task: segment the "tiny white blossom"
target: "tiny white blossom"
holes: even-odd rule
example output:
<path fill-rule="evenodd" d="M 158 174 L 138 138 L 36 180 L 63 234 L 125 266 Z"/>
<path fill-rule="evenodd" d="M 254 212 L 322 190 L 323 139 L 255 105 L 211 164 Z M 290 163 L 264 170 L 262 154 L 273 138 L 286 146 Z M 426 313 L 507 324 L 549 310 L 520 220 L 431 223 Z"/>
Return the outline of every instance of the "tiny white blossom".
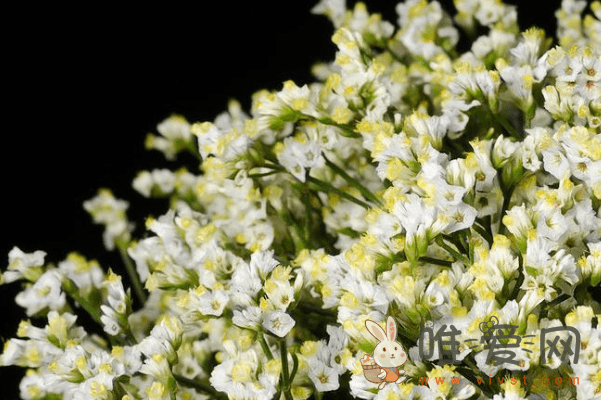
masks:
<path fill-rule="evenodd" d="M 252 306 L 244 309 L 234 309 L 233 314 L 232 322 L 236 325 L 243 328 L 255 329 L 261 326 L 262 320 L 262 313 L 260 308 L 256 306 Z"/>
<path fill-rule="evenodd" d="M 66 305 L 66 295 L 62 290 L 61 275 L 57 269 L 50 269 L 41 276 L 34 284 L 18 294 L 15 299 L 17 304 L 26 309 L 26 315 L 31 316 L 45 309 L 61 311 Z"/>
<path fill-rule="evenodd" d="M 339 385 L 339 375 L 334 368 L 328 366 L 323 363 L 318 363 L 315 365 L 313 365 L 309 372 L 309 377 L 315 386 L 316 390 L 321 392 L 332 391 L 338 389 Z"/>
<path fill-rule="evenodd" d="M 290 315 L 282 311 L 270 311 L 264 315 L 262 323 L 263 328 L 267 329 L 270 332 L 279 337 L 283 337 L 287 335 L 294 326 L 296 322 Z"/>
<path fill-rule="evenodd" d="M 13 247 L 9 253 L 9 263 L 7 271 L 5 271 L 3 275 L 5 283 L 10 283 L 23 278 L 31 281 L 35 281 L 43 273 L 41 268 L 44 264 L 44 260 L 46 253 L 42 251 L 36 251 L 32 253 L 25 253 L 17 247 Z"/>

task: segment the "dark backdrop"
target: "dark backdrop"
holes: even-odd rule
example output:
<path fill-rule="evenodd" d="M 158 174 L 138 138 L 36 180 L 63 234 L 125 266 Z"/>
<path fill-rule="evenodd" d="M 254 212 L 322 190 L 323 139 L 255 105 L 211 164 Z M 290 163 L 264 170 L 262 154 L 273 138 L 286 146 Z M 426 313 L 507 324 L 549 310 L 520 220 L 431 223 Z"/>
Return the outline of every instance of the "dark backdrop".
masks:
<path fill-rule="evenodd" d="M 3 39 L 3 114 L 1 124 L 3 216 L 1 220 L 4 233 L 0 244 L 0 268 L 5 269 L 8 251 L 15 245 L 28 252 L 40 249 L 46 251 L 48 261 L 58 262 L 74 249 L 91 258 L 99 259 L 104 266 L 120 270 L 119 259 L 103 251 L 100 227 L 93 225 L 80 204 L 94 195 L 99 187 L 110 187 L 116 196 L 130 201 L 130 218 L 141 225 L 149 212 L 159 216 L 166 206 L 163 202 L 145 200 L 129 187 L 138 170 L 171 165 L 158 152 L 147 152 L 142 148 L 146 134 L 155 130 L 155 125 L 172 113 L 182 114 L 192 121 L 211 120 L 226 107 L 229 98 L 237 98 L 248 111 L 251 93 L 262 88 L 279 89 L 283 80 L 292 79 L 301 84 L 311 82 L 310 68 L 313 62 L 332 60 L 336 49 L 330 42 L 332 27 L 325 17 L 309 14 L 314 1 L 291 1 L 231 2 L 221 1 L 191 6 L 169 3 L 159 7 L 130 8 L 101 6 L 80 9 L 61 6 L 24 7 L 5 17 L 16 25 Z M 19 320 L 25 316 L 12 302 L 19 286 L 12 284 L 0 288 L 0 299 L 3 309 L 0 338 L 14 337 Z M 558 0 L 536 10 L 520 9 L 520 24 L 523 29 L 536 23 L 554 33 L 554 13 Z M 0 368 L 0 381 L 13 383 L 3 386 L 4 398 L 17 398 L 17 368 Z M 383 13 L 390 22 L 397 22 L 393 1 L 369 1 L 368 8 Z"/>

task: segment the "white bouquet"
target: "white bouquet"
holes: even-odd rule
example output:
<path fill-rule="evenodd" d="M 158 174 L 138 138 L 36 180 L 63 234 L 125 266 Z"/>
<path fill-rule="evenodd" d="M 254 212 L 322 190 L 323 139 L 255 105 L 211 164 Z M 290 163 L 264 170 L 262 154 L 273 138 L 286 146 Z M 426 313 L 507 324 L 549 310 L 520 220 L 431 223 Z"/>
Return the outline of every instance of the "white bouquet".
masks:
<path fill-rule="evenodd" d="M 360 3 L 348 11 L 343 0 L 321 0 L 312 11 L 329 16 L 335 28 L 336 60 L 314 66 L 315 83 L 301 86 L 286 80 L 281 90 L 255 92 L 250 111 L 234 101 L 212 122 L 190 122 L 177 114 L 166 119 L 146 141 L 147 148 L 161 151 L 171 161 L 184 151 L 199 158 L 199 170 L 163 169 L 139 172 L 132 185 L 142 196 L 170 198 L 170 206 L 161 217 L 146 219 L 147 233 L 137 238 L 127 217 L 128 203 L 104 189 L 83 205 L 95 222 L 104 226 L 105 249 L 119 251 L 128 275 L 124 278 L 75 252 L 55 265 L 45 261 L 46 252 L 9 251 L 9 266 L 0 276 L 0 283 L 23 282 L 15 301 L 34 322 L 23 320 L 14 338 L 5 341 L 0 364 L 28 368 L 19 386 L 23 400 L 77 399 L 297 399 L 333 397 L 432 399 L 601 399 L 601 304 L 591 293 L 601 283 L 601 2 L 564 0 L 558 12 L 557 44 L 540 29 L 518 30 L 516 8 L 493 0 L 456 0 L 457 15 L 448 15 L 436 1 L 412 0 L 397 4 L 397 27 Z M 470 45 L 459 51 L 460 34 L 473 39 Z M 78 323 L 84 313 L 94 322 L 90 326 Z M 371 381 L 363 373 L 374 369 Z"/>

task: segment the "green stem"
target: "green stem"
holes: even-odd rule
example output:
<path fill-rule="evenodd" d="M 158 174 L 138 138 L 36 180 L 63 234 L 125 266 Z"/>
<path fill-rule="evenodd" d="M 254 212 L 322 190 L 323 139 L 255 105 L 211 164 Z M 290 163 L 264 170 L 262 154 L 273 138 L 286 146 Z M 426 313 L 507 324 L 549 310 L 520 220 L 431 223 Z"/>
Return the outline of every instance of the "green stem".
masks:
<path fill-rule="evenodd" d="M 481 373 L 481 371 L 477 366 L 470 358 L 467 357 L 463 360 L 465 364 L 466 364 L 471 368 L 471 372 L 476 373 Z M 493 390 L 487 385 L 482 385 L 478 384 L 478 386 L 482 391 L 484 393 L 488 396 L 491 397 L 495 394 Z M 477 380 L 476 376 L 472 375 L 473 378 Z"/>
<path fill-rule="evenodd" d="M 475 223 L 472 226 L 473 229 L 478 233 L 479 233 L 491 246 L 493 242 L 493 238 L 486 230 L 486 229 L 479 225 Z"/>
<path fill-rule="evenodd" d="M 392 50 L 388 43 L 386 43 L 385 48 L 388 53 L 397 61 L 402 64 L 405 64 L 405 61 Z"/>
<path fill-rule="evenodd" d="M 541 308 L 540 314 L 541 318 L 546 318 L 548 313 L 549 309 L 556 305 L 557 305 L 562 302 L 571 297 L 570 296 L 569 294 L 563 293 L 557 297 L 553 300 L 547 303 L 546 304 L 545 302 Z"/>
<path fill-rule="evenodd" d="M 282 171 L 275 169 L 271 170 L 271 171 L 263 173 L 259 173 L 249 174 L 248 177 L 253 178 L 259 178 L 276 174 L 282 172 Z"/>
<path fill-rule="evenodd" d="M 352 186 L 359 190 L 362 195 L 366 198 L 381 206 L 382 205 L 379 199 L 369 190 L 362 185 L 354 178 L 349 175 L 341 168 L 337 165 L 332 162 L 323 154 L 322 155 L 325 160 L 327 165 L 335 172 L 339 175 Z"/>
<path fill-rule="evenodd" d="M 339 189 L 326 182 L 317 179 L 307 175 L 306 180 L 312 183 L 318 187 L 322 191 L 326 193 L 331 192 L 335 193 L 340 196 L 346 199 L 367 209 L 371 208 L 368 204 Z"/>
<path fill-rule="evenodd" d="M 123 244 L 118 245 L 119 252 L 126 269 L 128 275 L 133 286 L 134 292 L 136 296 L 142 305 L 146 303 L 147 297 L 142 284 L 140 280 L 136 270 L 127 252 L 127 245 Z"/>
<path fill-rule="evenodd" d="M 371 208 L 368 204 L 337 188 L 328 183 L 315 178 L 307 174 L 306 181 L 310 182 L 316 185 L 321 191 L 326 192 L 333 192 L 344 198 L 361 206 L 367 209 Z M 254 166 L 259 167 L 268 168 L 284 172 L 286 169 L 278 164 L 273 164 L 264 164 Z"/>
<path fill-rule="evenodd" d="M 450 261 L 442 260 L 429 257 L 420 257 L 419 260 L 420 261 L 437 265 L 447 267 L 452 267 L 452 262 Z"/>
<path fill-rule="evenodd" d="M 442 237 L 449 242 L 455 246 L 459 252 L 464 251 L 462 252 L 467 252 L 467 248 L 462 243 L 460 238 L 456 238 L 450 235 L 444 235 L 443 233 Z"/>
<path fill-rule="evenodd" d="M 129 325 L 125 326 L 127 327 L 123 327 L 125 333 L 130 345 L 133 345 L 138 343 Z"/>
<path fill-rule="evenodd" d="M 303 191 L 302 198 L 305 208 L 305 214 L 304 229 L 305 239 L 302 241 L 307 245 L 307 248 L 312 248 L 311 243 L 312 245 L 312 234 L 311 229 L 313 225 L 312 216 L 311 195 L 310 191 L 305 188 Z"/>
<path fill-rule="evenodd" d="M 74 282 L 68 278 L 63 278 L 62 286 L 64 291 L 79 305 L 89 314 L 94 321 L 102 326 L 103 325 L 100 319 L 100 309 L 98 305 L 93 305 L 86 299 L 79 295 L 78 289 Z"/>
<path fill-rule="evenodd" d="M 462 238 L 463 238 L 466 244 L 468 250 L 469 258 L 470 261 L 473 265 L 474 261 L 474 251 L 475 253 L 471 232 L 471 230 L 467 229 L 461 231 Z"/>
<path fill-rule="evenodd" d="M 443 140 L 443 146 L 447 145 L 451 147 L 451 148 L 456 151 L 454 153 L 451 151 L 452 158 L 456 158 L 460 157 L 465 153 L 465 149 L 458 145 L 456 141 L 445 136 Z"/>
<path fill-rule="evenodd" d="M 463 250 L 468 254 L 468 259 L 469 257 L 469 245 L 466 239 L 463 231 L 460 231 L 459 234 L 459 241 L 461 244 Z M 471 261 L 471 258 L 470 259 Z"/>
<path fill-rule="evenodd" d="M 418 63 L 430 71 L 433 71 L 432 67 L 430 66 L 429 62 L 422 57 L 412 54 L 408 55 L 416 62 Z M 389 43 L 386 43 L 385 48 L 387 52 L 391 54 L 391 55 L 394 59 L 402 64 L 406 65 L 410 62 L 405 60 L 404 60 L 393 51 L 390 46 Z"/>
<path fill-rule="evenodd" d="M 293 366 L 292 371 L 291 371 L 289 380 L 291 385 L 292 385 L 295 376 L 298 370 L 298 364 L 299 364 L 297 355 L 295 353 L 291 353 L 291 355 L 293 359 Z"/>
<path fill-rule="evenodd" d="M 471 266 L 471 263 L 469 259 L 468 259 L 450 246 L 446 243 L 444 241 L 442 237 L 437 235 L 436 239 L 436 243 L 444 249 L 450 254 L 457 260 L 462 262 L 467 266 Z"/>
<path fill-rule="evenodd" d="M 221 393 L 216 390 L 211 386 L 201 382 L 184 377 L 180 375 L 175 374 L 173 375 L 177 382 L 185 386 L 199 390 L 208 394 L 217 399 L 227 399 L 227 396 Z"/>
<path fill-rule="evenodd" d="M 504 224 L 503 223 L 503 217 L 506 213 L 515 187 L 517 185 L 512 185 L 507 188 L 507 189 L 503 187 L 505 185 L 502 185 L 503 195 L 504 193 L 504 198 L 500 215 L 499 230 L 499 234 L 505 234 L 506 230 L 506 228 Z"/>
<path fill-rule="evenodd" d="M 288 367 L 288 354 L 287 350 L 286 339 L 284 338 L 280 340 L 280 351 L 282 367 L 283 389 L 284 395 L 287 400 L 293 400 L 293 398 L 290 391 L 291 387 L 290 377 Z"/>
<path fill-rule="evenodd" d="M 266 168 L 270 169 L 284 172 L 285 170 L 285 168 L 284 167 L 280 165 L 275 163 L 269 162 L 270 163 L 265 163 L 261 164 L 253 165 L 253 168 Z"/>
<path fill-rule="evenodd" d="M 484 229 L 488 232 L 490 238 L 494 241 L 493 238 L 494 235 L 492 229 L 492 217 L 493 216 L 489 215 L 485 217 L 484 217 L 483 221 L 481 224 Z"/>
<path fill-rule="evenodd" d="M 341 129 L 343 136 L 353 138 L 358 138 L 362 136 L 354 131 L 352 125 L 348 124 L 339 124 L 327 117 L 317 119 L 312 117 L 308 116 L 309 118 L 319 122 L 325 125 L 333 126 Z"/>
<path fill-rule="evenodd" d="M 298 302 L 297 305 L 298 309 L 304 312 L 305 313 L 313 313 L 326 317 L 335 321 L 337 317 L 338 316 L 334 313 L 320 307 L 311 305 L 311 304 L 304 302 Z"/>
<path fill-rule="evenodd" d="M 263 333 L 259 333 L 258 337 L 259 341 L 264 353 L 269 360 L 273 360 L 273 355 L 269 346 L 267 343 Z"/>
<path fill-rule="evenodd" d="M 518 259 L 519 263 L 518 272 L 519 275 L 512 292 L 510 295 L 509 299 L 513 299 L 517 300 L 517 297 L 519 293 L 521 285 L 522 285 L 525 278 L 523 271 L 523 258 L 521 253 L 518 253 Z"/>
<path fill-rule="evenodd" d="M 477 387 L 479 386 L 476 378 L 473 374 L 471 370 L 469 368 L 461 367 L 457 367 L 457 371 L 462 374 L 465 378 L 471 381 Z"/>
<path fill-rule="evenodd" d="M 506 129 L 508 133 L 517 140 L 522 140 L 521 136 L 517 131 L 505 117 L 498 113 L 493 113 L 493 117 Z"/>
<path fill-rule="evenodd" d="M 480 99 L 480 101 L 484 103 L 486 107 L 493 119 L 499 123 L 511 136 L 517 140 L 521 140 L 522 138 L 518 132 L 511 124 L 506 117 L 499 113 L 494 111 L 491 107 L 488 99 Z"/>
<path fill-rule="evenodd" d="M 283 209 L 280 213 L 280 216 L 288 225 L 293 227 L 296 233 L 301 242 L 299 246 L 298 242 L 292 238 L 295 248 L 299 251 L 304 248 L 310 248 L 309 244 L 306 240 L 303 230 L 299 225 L 285 205 L 284 205 Z M 290 231 L 287 232 L 291 237 Z"/>
<path fill-rule="evenodd" d="M 184 148 L 190 153 L 194 156 L 200 161 L 202 162 L 203 161 L 199 151 L 195 143 L 197 141 L 189 141 Z"/>

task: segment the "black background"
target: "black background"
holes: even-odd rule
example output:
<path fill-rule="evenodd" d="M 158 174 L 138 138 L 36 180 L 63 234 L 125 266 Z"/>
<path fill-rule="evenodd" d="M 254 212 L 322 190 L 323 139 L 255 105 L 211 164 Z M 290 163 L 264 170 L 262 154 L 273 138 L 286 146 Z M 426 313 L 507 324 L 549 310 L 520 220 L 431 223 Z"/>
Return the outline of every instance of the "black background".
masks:
<path fill-rule="evenodd" d="M 110 187 L 116 196 L 131 201 L 129 217 L 141 227 L 147 214 L 161 215 L 166 206 L 164 202 L 144 199 L 130 188 L 133 177 L 139 170 L 176 165 L 165 161 L 160 153 L 144 151 L 143 144 L 146 133 L 155 131 L 156 124 L 173 113 L 183 114 L 191 121 L 211 120 L 226 108 L 228 99 L 237 98 L 248 111 L 251 93 L 263 88 L 280 90 L 283 80 L 292 79 L 300 85 L 311 81 L 310 66 L 317 61 L 328 61 L 334 58 L 335 48 L 330 39 L 334 29 L 325 17 L 309 14 L 314 1 L 294 1 L 229 2 L 224 1 L 192 6 L 173 3 L 151 8 L 148 4 L 138 9 L 102 6 L 81 9 L 55 5 L 32 9 L 28 6 L 4 16 L 16 25 L 3 38 L 3 114 L 0 123 L 3 210 L 0 225 L 4 233 L 0 242 L 0 268 L 5 269 L 8 251 L 15 245 L 27 252 L 42 250 L 47 252 L 47 261 L 58 262 L 74 249 L 120 272 L 119 258 L 103 251 L 102 228 L 94 225 L 82 208 L 82 202 L 94 196 L 99 187 Z M 19 284 L 0 287 L 0 303 L 3 308 L 0 338 L 14 337 L 19 319 L 26 317 L 13 303 Z M 537 10 L 519 9 L 521 29 L 536 25 L 555 32 L 554 11 L 560 2 L 554 1 Z M 3 385 L 3 398 L 17 398 L 17 368 L 0 368 L 0 380 L 11 384 Z M 395 2 L 368 2 L 369 10 L 381 12 L 387 20 L 396 24 Z M 453 9 L 448 1 L 443 3 L 449 11 Z M 193 169 L 194 161 L 184 159 Z"/>

